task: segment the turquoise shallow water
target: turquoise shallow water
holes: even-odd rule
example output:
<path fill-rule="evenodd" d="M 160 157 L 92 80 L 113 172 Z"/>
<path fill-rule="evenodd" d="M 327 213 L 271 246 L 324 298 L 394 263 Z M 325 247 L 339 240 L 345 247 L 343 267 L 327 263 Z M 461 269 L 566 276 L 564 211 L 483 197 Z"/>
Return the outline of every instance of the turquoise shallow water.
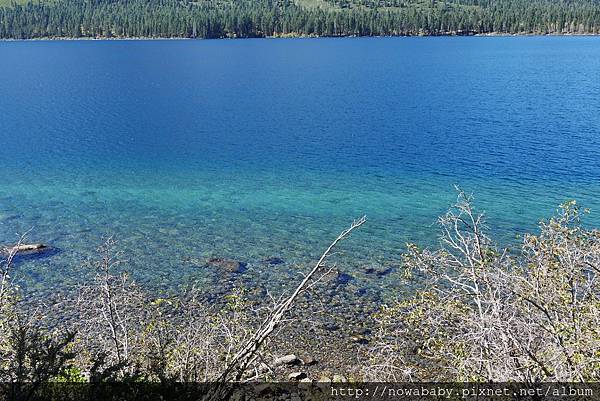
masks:
<path fill-rule="evenodd" d="M 168 289 L 195 279 L 206 284 L 219 278 L 193 260 L 224 256 L 249 263 L 245 276 L 251 285 L 283 285 L 306 265 L 354 218 L 367 214 L 369 224 L 343 246 L 339 268 L 357 277 L 352 285 L 376 290 L 382 283 L 369 281 L 361 272 L 365 265 L 395 266 L 406 241 L 435 245 L 435 220 L 455 198 L 453 184 L 475 193 L 478 207 L 486 211 L 491 232 L 503 243 L 514 242 L 519 234 L 534 229 L 539 219 L 550 216 L 560 202 L 573 198 L 593 210 L 587 222 L 595 226 L 600 220 L 600 38 L 558 38 L 401 38 L 290 40 L 78 42 L 0 42 L 0 122 L 0 243 L 14 242 L 15 234 L 31 229 L 30 240 L 51 243 L 58 251 L 46 258 L 22 260 L 17 269 L 27 289 L 43 292 L 67 287 L 82 278 L 79 267 L 108 234 L 116 237 L 135 278 L 149 285 Z M 275 255 L 287 263 L 270 267 L 261 261 Z"/>

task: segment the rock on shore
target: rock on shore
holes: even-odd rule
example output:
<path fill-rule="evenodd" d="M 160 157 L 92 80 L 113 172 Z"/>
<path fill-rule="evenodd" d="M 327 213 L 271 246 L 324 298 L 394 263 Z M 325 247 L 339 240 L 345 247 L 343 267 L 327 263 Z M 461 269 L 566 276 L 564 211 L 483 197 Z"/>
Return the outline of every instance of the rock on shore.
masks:
<path fill-rule="evenodd" d="M 273 366 L 279 366 L 284 365 L 293 366 L 301 364 L 303 362 L 297 356 L 293 354 L 289 354 L 276 359 L 273 362 Z"/>

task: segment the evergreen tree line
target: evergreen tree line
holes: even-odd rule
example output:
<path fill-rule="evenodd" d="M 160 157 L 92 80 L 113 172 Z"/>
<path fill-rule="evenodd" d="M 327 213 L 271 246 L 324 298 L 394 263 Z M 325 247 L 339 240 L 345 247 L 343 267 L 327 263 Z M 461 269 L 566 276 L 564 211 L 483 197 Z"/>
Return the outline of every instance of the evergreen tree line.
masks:
<path fill-rule="evenodd" d="M 151 37 L 204 38 L 294 36 L 368 36 L 431 35 L 504 33 L 511 34 L 596 34 L 600 32 L 600 0 L 424 0 L 323 0 L 323 7 L 308 8 L 289 0 L 206 0 L 191 2 L 172 0 L 55 0 L 48 2 L 32 2 L 24 5 L 14 4 L 0 8 L 0 38 L 26 39 L 50 37 Z"/>

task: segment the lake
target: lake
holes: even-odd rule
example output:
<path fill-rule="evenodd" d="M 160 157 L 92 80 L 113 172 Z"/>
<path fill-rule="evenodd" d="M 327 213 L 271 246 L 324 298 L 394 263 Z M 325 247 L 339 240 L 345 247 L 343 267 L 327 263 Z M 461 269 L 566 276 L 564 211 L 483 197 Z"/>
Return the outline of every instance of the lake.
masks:
<path fill-rule="evenodd" d="M 434 222 L 456 198 L 455 185 L 474 193 L 478 209 L 486 212 L 490 231 L 502 244 L 514 244 L 524 232 L 535 230 L 539 220 L 551 216 L 561 202 L 573 198 L 592 211 L 586 222 L 596 226 L 600 219 L 600 37 L 447 37 L 443 38 L 381 38 L 184 41 L 56 41 L 0 42 L 0 244 L 15 242 L 17 233 L 29 232 L 29 241 L 49 243 L 57 250 L 46 258 L 21 260 L 16 270 L 25 288 L 33 293 L 66 288 L 83 278 L 80 268 L 107 236 L 114 236 L 134 278 L 152 287 L 173 288 L 182 283 L 197 282 L 208 287 L 221 279 L 197 262 L 214 256 L 247 262 L 246 285 L 284 285 L 317 258 L 330 241 L 354 219 L 366 213 L 369 223 L 341 247 L 339 268 L 355 278 L 354 287 L 380 288 L 361 273 L 365 266 L 396 266 L 407 241 L 436 246 L 438 230 Z M 273 267 L 263 260 L 278 256 L 286 262 Z"/>

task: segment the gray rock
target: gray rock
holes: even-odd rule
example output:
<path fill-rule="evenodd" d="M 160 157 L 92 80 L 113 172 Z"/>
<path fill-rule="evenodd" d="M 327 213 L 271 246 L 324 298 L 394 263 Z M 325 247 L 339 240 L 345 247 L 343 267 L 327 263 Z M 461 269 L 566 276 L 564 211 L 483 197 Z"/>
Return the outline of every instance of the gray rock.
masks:
<path fill-rule="evenodd" d="M 273 366 L 279 366 L 283 365 L 294 366 L 301 364 L 302 361 L 295 355 L 293 354 L 288 354 L 290 355 L 283 356 L 278 358 L 273 361 Z"/>
<path fill-rule="evenodd" d="M 369 343 L 369 341 L 365 336 L 361 335 L 355 335 L 351 337 L 352 342 L 364 345 Z"/>
<path fill-rule="evenodd" d="M 302 363 L 307 366 L 311 366 L 317 364 L 317 360 L 309 356 L 306 356 L 302 358 Z"/>
<path fill-rule="evenodd" d="M 307 377 L 306 373 L 302 372 L 293 372 L 288 375 L 288 379 L 292 381 L 299 381 L 303 379 L 307 378 Z"/>
<path fill-rule="evenodd" d="M 347 378 L 341 375 L 335 374 L 334 376 L 333 374 L 332 382 L 337 383 L 343 383 L 347 382 Z"/>

